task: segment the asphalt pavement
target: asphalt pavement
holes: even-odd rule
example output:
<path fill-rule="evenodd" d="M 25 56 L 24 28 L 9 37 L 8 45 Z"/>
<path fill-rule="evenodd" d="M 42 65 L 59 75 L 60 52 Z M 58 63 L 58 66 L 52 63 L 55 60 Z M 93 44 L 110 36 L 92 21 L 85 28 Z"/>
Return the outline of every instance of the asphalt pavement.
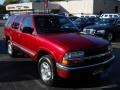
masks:
<path fill-rule="evenodd" d="M 12 58 L 7 54 L 7 51 L 4 44 L 2 39 L 3 35 L 3 26 L 4 21 L 2 22 L 0 22 L 1 23 L 0 30 L 0 90 L 120 90 L 120 44 L 119 39 L 117 42 L 113 42 L 112 44 L 113 48 L 113 51 L 116 57 L 115 61 L 110 68 L 108 72 L 104 74 L 104 77 L 100 79 L 92 78 L 83 79 L 73 80 L 59 81 L 61 82 L 57 85 L 52 87 L 44 85 L 44 84 L 40 82 L 40 79 L 37 70 L 37 63 L 33 62 L 34 61 L 27 57 L 26 56 L 20 55 L 18 57 Z"/>

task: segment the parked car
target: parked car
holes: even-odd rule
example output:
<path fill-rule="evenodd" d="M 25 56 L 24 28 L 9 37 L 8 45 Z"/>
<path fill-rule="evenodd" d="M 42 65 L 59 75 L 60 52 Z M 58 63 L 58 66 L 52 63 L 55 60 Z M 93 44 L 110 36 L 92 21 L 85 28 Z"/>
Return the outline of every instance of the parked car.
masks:
<path fill-rule="evenodd" d="M 85 27 L 83 31 L 84 32 L 88 34 L 90 34 L 100 36 L 110 41 L 114 38 L 115 38 L 116 35 L 120 33 L 120 19 L 116 18 L 110 18 L 108 19 L 103 19 L 99 21 L 94 25 Z"/>
<path fill-rule="evenodd" d="M 0 15 L 0 20 L 3 20 L 3 16 L 5 15 L 1 14 Z"/>
<path fill-rule="evenodd" d="M 77 13 L 79 14 L 75 14 L 73 15 L 81 18 L 91 18 L 92 17 L 97 18 L 98 16 L 99 15 L 92 14 L 84 15 L 86 14 L 81 14 Z"/>
<path fill-rule="evenodd" d="M 3 17 L 4 20 L 7 20 L 9 16 L 9 14 L 5 14 Z"/>
<path fill-rule="evenodd" d="M 23 52 L 27 55 L 31 57 L 32 59 L 38 63 L 38 69 L 40 76 L 41 79 L 45 84 L 50 85 L 54 85 L 58 78 L 60 77 L 64 79 L 80 77 L 81 74 L 88 75 L 87 73 L 90 73 L 90 75 L 96 75 L 101 74 L 101 73 L 106 71 L 112 63 L 113 62 L 115 57 L 112 53 L 112 48 L 109 42 L 103 39 L 95 37 L 96 36 L 87 35 L 79 33 L 78 29 L 75 26 L 67 17 L 59 15 L 44 14 L 40 14 L 36 15 L 35 14 L 31 15 L 21 15 L 13 16 L 15 15 L 10 16 L 5 25 L 4 42 L 5 40 L 8 51 L 8 54 L 13 57 L 17 55 L 19 52 Z"/>
<path fill-rule="evenodd" d="M 77 19 L 78 18 L 80 17 L 74 16 L 70 16 L 69 19 L 73 21 Z"/>
<path fill-rule="evenodd" d="M 119 18 L 120 17 L 119 14 L 103 14 L 99 17 L 102 19 L 109 18 Z"/>
<path fill-rule="evenodd" d="M 82 31 L 84 27 L 88 26 L 93 25 L 98 21 L 99 21 L 99 18 L 91 17 L 87 18 L 79 18 L 72 22 L 81 30 L 79 31 Z"/>

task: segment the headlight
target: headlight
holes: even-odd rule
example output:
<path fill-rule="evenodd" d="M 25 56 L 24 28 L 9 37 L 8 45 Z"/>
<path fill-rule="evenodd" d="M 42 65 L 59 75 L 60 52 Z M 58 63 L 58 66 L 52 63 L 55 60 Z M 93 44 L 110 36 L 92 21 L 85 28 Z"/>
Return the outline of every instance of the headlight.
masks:
<path fill-rule="evenodd" d="M 81 63 L 83 62 L 82 58 L 84 57 L 84 51 L 77 51 L 79 52 L 74 52 L 66 53 L 64 57 L 63 56 L 62 64 L 67 65 L 69 65 Z"/>
<path fill-rule="evenodd" d="M 112 51 L 113 50 L 112 45 L 109 45 L 108 47 L 108 51 Z"/>
<path fill-rule="evenodd" d="M 99 30 L 96 32 L 103 34 L 105 33 L 105 30 Z"/>
<path fill-rule="evenodd" d="M 87 29 L 86 30 L 84 27 L 83 32 L 86 32 Z"/>
<path fill-rule="evenodd" d="M 82 51 L 77 51 L 79 52 L 74 52 L 66 53 L 64 57 L 64 58 L 68 60 L 76 58 L 82 58 L 84 56 L 84 52 Z"/>
<path fill-rule="evenodd" d="M 95 29 L 83 29 L 83 32 L 87 32 L 85 33 L 90 34 L 94 35 L 96 31 Z"/>

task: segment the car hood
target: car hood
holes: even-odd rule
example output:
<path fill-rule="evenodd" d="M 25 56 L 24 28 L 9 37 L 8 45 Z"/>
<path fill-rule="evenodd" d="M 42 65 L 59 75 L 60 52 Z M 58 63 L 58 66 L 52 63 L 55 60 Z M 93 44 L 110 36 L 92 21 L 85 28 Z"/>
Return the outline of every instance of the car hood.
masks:
<path fill-rule="evenodd" d="M 84 29 L 91 29 L 100 30 L 104 30 L 111 27 L 111 25 L 109 24 L 98 24 L 100 25 L 96 24 L 95 25 L 89 26 L 88 26 Z"/>
<path fill-rule="evenodd" d="M 77 51 L 81 50 L 90 49 L 102 47 L 107 46 L 105 45 L 110 44 L 105 40 L 104 39 L 89 35 L 86 35 L 78 33 L 57 33 L 53 34 L 49 34 L 41 35 L 39 36 L 45 39 L 45 41 L 52 43 L 51 44 L 56 46 L 56 45 L 60 46 L 68 51 Z M 49 43 L 48 44 L 49 46 Z"/>

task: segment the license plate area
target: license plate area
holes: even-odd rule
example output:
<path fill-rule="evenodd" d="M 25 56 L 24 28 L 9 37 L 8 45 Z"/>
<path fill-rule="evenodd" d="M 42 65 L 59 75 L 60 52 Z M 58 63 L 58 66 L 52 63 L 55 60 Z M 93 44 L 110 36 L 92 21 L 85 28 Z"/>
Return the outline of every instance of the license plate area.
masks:
<path fill-rule="evenodd" d="M 99 68 L 95 70 L 94 70 L 92 74 L 92 75 L 96 75 L 104 72 L 103 68 Z"/>

